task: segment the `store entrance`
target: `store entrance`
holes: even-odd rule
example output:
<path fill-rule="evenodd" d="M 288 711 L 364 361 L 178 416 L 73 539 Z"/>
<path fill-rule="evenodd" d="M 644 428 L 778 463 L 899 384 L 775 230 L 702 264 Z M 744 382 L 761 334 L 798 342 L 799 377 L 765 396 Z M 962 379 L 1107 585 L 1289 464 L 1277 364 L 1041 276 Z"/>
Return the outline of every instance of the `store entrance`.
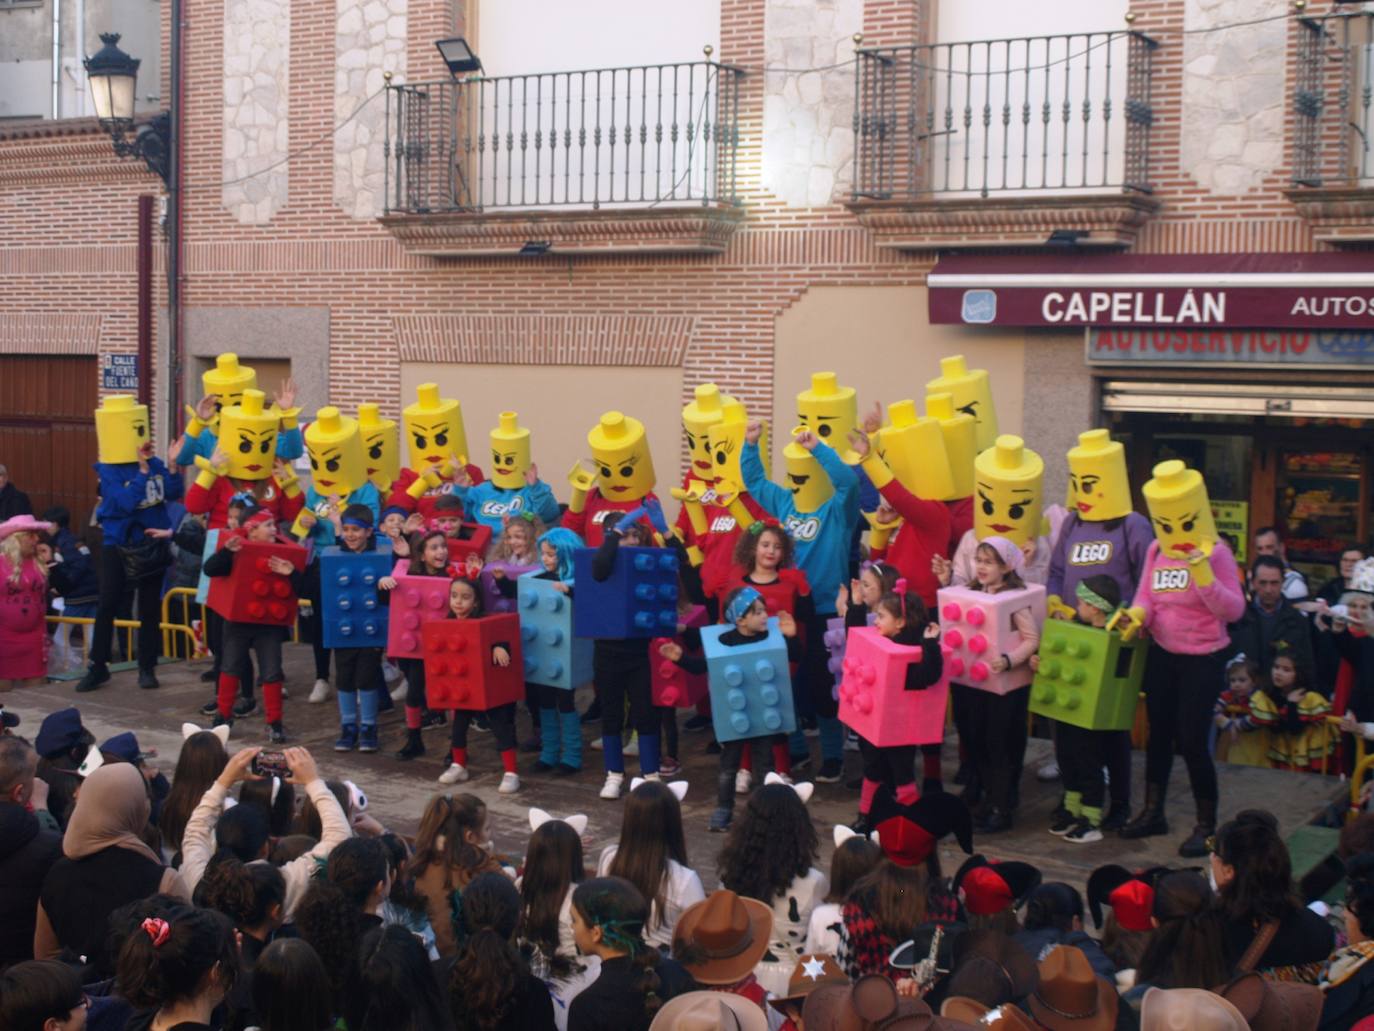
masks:
<path fill-rule="evenodd" d="M 1139 490 L 1156 462 L 1177 457 L 1205 474 L 1219 530 L 1235 539 L 1238 559 L 1248 563 L 1255 530 L 1267 526 L 1276 526 L 1285 541 L 1290 564 L 1305 574 L 1311 591 L 1336 574 L 1341 548 L 1352 541 L 1367 551 L 1372 529 L 1369 479 L 1374 447 L 1369 431 L 1374 422 L 1356 419 L 1286 418 L 1196 414 L 1110 412 L 1105 415 L 1113 436 L 1125 442 L 1138 509 L 1146 511 Z"/>

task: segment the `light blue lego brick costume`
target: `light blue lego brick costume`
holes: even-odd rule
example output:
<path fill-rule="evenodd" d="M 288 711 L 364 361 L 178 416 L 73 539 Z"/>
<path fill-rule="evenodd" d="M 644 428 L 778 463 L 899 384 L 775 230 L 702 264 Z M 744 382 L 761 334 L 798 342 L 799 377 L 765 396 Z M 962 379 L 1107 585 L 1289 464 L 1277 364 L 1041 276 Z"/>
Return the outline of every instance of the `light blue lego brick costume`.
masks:
<path fill-rule="evenodd" d="M 568 691 L 592 680 L 592 645 L 591 639 L 573 637 L 572 599 L 557 589 L 542 571 L 523 574 L 518 580 L 518 606 L 526 682 Z"/>
<path fill-rule="evenodd" d="M 755 642 L 731 646 L 720 644 L 720 637 L 736 629 L 731 625 L 719 625 L 701 629 L 702 647 L 708 669 L 713 723 L 717 741 L 723 743 L 791 733 L 796 727 L 789 668 L 788 650 L 776 618 L 769 618 L 768 633 Z"/>
<path fill-rule="evenodd" d="M 835 600 L 841 583 L 847 583 L 851 536 L 860 516 L 858 476 L 829 445 L 819 442 L 812 453 L 830 480 L 835 493 L 815 512 L 803 513 L 797 510 L 791 492 L 766 478 L 756 443 L 746 443 L 741 456 L 741 467 L 746 489 L 768 513 L 775 517 L 794 541 L 796 565 L 806 574 L 818 617 L 835 614 Z"/>
<path fill-rule="evenodd" d="M 574 704 L 574 693 L 559 686 L 539 686 L 540 726 L 540 765 L 565 774 L 579 770 L 582 765 L 582 739 L 580 718 Z M 518 592 L 523 599 L 528 585 L 542 584 L 555 594 L 552 584 L 556 580 L 566 584 L 569 590 L 565 596 L 569 609 L 573 603 L 574 559 L 577 550 L 583 547 L 583 540 L 569 528 L 553 527 L 538 538 L 536 545 L 541 552 L 546 543 L 556 555 L 556 570 L 525 574 L 517 585 Z M 595 645 L 573 639 L 571 652 L 569 685 L 574 687 L 591 677 L 591 655 Z M 575 652 L 579 645 L 587 647 L 586 672 L 584 677 Z M 522 638 L 525 632 L 524 608 L 522 608 Z M 527 643 L 525 655 L 532 655 Z M 571 618 L 567 627 L 571 636 Z"/>
<path fill-rule="evenodd" d="M 454 491 L 463 503 L 466 521 L 486 524 L 497 534 L 503 529 L 502 517 L 518 515 L 522 512 L 534 512 L 548 527 L 558 523 L 561 511 L 551 488 L 541 480 L 517 489 L 503 488 L 488 480 L 469 487 L 455 486 Z"/>
<path fill-rule="evenodd" d="M 195 438 L 187 435 L 175 461 L 178 466 L 193 465 L 196 457 L 203 457 L 208 461 L 213 454 L 217 445 L 217 432 L 206 426 Z M 290 429 L 279 429 L 277 435 L 276 456 L 286 462 L 293 462 L 305 453 L 301 428 L 297 426 Z"/>

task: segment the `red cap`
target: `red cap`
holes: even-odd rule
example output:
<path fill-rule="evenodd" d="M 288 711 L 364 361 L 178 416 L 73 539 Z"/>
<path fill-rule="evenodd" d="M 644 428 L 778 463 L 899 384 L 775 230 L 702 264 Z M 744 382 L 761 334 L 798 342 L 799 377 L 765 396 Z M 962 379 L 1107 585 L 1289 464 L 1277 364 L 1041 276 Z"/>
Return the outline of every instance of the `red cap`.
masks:
<path fill-rule="evenodd" d="M 1108 894 L 1107 900 L 1112 909 L 1118 924 L 1127 931 L 1147 932 L 1152 930 L 1151 916 L 1155 892 L 1153 886 L 1141 880 L 1133 879 L 1120 885 Z"/>
<path fill-rule="evenodd" d="M 994 866 L 984 866 L 971 870 L 962 883 L 965 908 L 970 914 L 979 916 L 995 914 L 1011 907 L 1015 897 L 1006 880 L 999 874 Z"/>

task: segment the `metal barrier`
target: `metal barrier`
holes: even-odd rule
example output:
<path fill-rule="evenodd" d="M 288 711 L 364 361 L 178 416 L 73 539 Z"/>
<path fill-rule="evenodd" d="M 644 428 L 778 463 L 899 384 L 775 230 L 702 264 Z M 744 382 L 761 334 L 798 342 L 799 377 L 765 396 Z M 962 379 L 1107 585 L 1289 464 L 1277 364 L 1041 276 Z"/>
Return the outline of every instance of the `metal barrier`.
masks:
<path fill-rule="evenodd" d="M 196 643 L 193 631 L 187 625 L 165 622 L 160 622 L 159 626 L 164 636 L 164 646 L 179 634 L 184 634 L 188 641 L 190 653 L 194 653 Z M 142 624 L 137 620 L 116 619 L 113 623 L 115 631 L 125 631 L 125 655 L 134 655 L 134 634 Z M 91 617 L 47 616 L 47 622 L 56 625 L 94 626 L 96 620 Z M 82 633 L 82 650 L 83 662 L 89 661 L 89 649 L 91 634 Z"/>

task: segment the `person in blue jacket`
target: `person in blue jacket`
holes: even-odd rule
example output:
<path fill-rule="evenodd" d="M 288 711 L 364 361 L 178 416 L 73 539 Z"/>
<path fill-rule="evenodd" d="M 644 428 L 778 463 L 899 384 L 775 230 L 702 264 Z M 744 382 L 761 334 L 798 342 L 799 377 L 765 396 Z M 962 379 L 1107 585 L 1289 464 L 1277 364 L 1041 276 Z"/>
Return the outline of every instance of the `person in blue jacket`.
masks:
<path fill-rule="evenodd" d="M 824 783 L 837 782 L 841 777 L 844 731 L 836 716 L 838 705 L 832 693 L 833 678 L 828 669 L 828 654 L 823 642 L 827 620 L 836 615 L 836 599 L 841 584 L 848 582 L 850 543 L 859 516 L 859 477 L 830 446 L 808 429 L 794 436 L 792 444 L 810 453 L 814 465 L 798 452 L 789 456 L 788 487 L 780 486 L 766 479 L 758 448 L 763 424 L 753 420 L 748 425 L 740 465 L 746 489 L 768 513 L 775 517 L 794 541 L 796 566 L 807 576 L 815 608 L 806 628 L 806 652 L 803 665 L 803 679 L 817 718 L 822 764 L 814 779 Z M 828 478 L 830 491 L 828 497 L 824 484 L 808 481 L 814 473 L 797 471 L 817 468 Z"/>
<path fill-rule="evenodd" d="M 538 477 L 537 469 L 532 463 L 524 473 L 525 485 L 518 488 L 502 488 L 492 479 L 473 485 L 466 469 L 461 468 L 456 471 L 454 492 L 462 502 L 466 522 L 486 524 L 497 535 L 503 531 L 503 517 L 514 517 L 524 512 L 533 512 L 548 527 L 556 526 L 561 516 L 561 510 L 551 488 Z"/>
<path fill-rule="evenodd" d="M 155 456 L 151 440 L 140 448 L 138 462 L 112 464 L 97 462 L 94 467 L 100 479 L 100 501 L 95 515 L 104 535 L 99 568 L 100 589 L 88 669 L 75 691 L 84 692 L 94 691 L 110 679 L 109 665 L 115 616 L 126 596 L 136 592 L 137 644 L 140 688 L 157 688 L 159 684 L 155 672 L 159 654 L 161 583 L 166 566 L 148 571 L 149 575 L 136 581 L 127 575 L 120 548 L 138 545 L 150 539 L 169 540 L 174 530 L 166 502 L 183 497 L 183 477 Z"/>

